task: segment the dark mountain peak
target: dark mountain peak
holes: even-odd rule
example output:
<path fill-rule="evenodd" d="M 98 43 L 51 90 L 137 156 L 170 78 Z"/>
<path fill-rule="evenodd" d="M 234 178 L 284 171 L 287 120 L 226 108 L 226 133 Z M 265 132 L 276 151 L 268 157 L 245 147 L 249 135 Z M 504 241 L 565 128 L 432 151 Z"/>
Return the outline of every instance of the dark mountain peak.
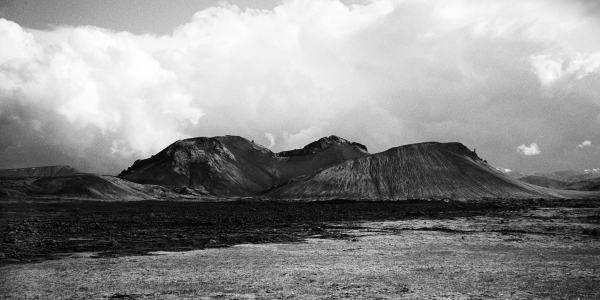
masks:
<path fill-rule="evenodd" d="M 217 136 L 212 138 L 215 139 L 222 141 L 232 141 L 248 143 L 252 143 L 251 141 L 245 138 L 240 136 L 230 135 L 227 135 L 223 136 Z"/>
<path fill-rule="evenodd" d="M 350 159 L 367 155 L 366 147 L 335 136 L 326 137 L 310 144 L 302 149 L 285 152 L 281 156 L 258 144 L 239 136 L 218 136 L 213 138 L 201 137 L 178 140 L 150 158 L 135 161 L 133 165 L 118 175 L 123 178 L 137 183 L 165 185 L 176 188 L 185 187 L 207 191 L 211 194 L 229 196 L 239 195 L 243 196 L 259 194 L 270 188 L 281 184 L 296 176 L 308 174 L 322 168 L 337 164 Z M 286 159 L 293 156 L 293 159 Z"/>
<path fill-rule="evenodd" d="M 189 151 L 199 150 L 217 153 L 217 154 L 221 154 L 233 149 L 249 149 L 254 148 L 254 150 L 259 150 L 263 152 L 271 152 L 268 149 L 245 138 L 239 136 L 225 135 L 226 136 L 206 137 L 198 137 L 179 140 L 174 143 L 165 150 L 168 151 L 172 151 L 176 149 L 186 149 Z"/>
<path fill-rule="evenodd" d="M 447 143 L 432 141 L 428 141 L 430 142 L 424 142 L 400 146 L 395 148 L 415 147 L 428 148 L 438 148 L 452 151 L 456 151 L 460 152 L 461 151 L 472 152 L 472 151 L 468 149 L 468 147 L 463 144 L 459 142 L 447 142 Z"/>
<path fill-rule="evenodd" d="M 135 172 L 144 170 L 146 167 L 158 164 L 176 166 L 175 172 L 180 172 L 184 169 L 177 166 L 187 165 L 191 163 L 205 162 L 211 159 L 224 159 L 235 160 L 234 156 L 220 140 L 221 136 L 212 138 L 206 137 L 198 137 L 193 138 L 179 140 L 168 146 L 157 154 L 143 160 L 139 159 L 135 161 L 131 167 L 121 172 L 118 176 L 125 176 Z"/>
<path fill-rule="evenodd" d="M 171 153 L 178 153 L 187 154 L 188 158 L 192 158 L 204 156 L 208 154 L 215 155 L 222 155 L 228 158 L 233 159 L 233 155 L 229 152 L 227 148 L 224 144 L 220 139 L 222 137 L 215 137 L 211 138 L 203 137 L 199 137 L 197 138 L 192 138 L 178 141 L 174 143 L 170 150 Z M 185 151 L 183 152 L 177 152 L 179 151 Z"/>
<path fill-rule="evenodd" d="M 445 143 L 437 142 L 431 141 L 433 142 L 425 142 L 405 145 L 397 147 L 392 148 L 383 152 L 382 154 L 389 155 L 397 155 L 398 152 L 405 152 L 409 151 L 420 152 L 442 152 L 440 151 L 451 153 L 455 155 L 469 158 L 475 161 L 484 161 L 480 158 L 479 158 L 475 150 L 471 150 L 466 146 L 459 142 L 451 142 Z"/>
<path fill-rule="evenodd" d="M 449 151 L 453 151 L 458 154 L 462 154 L 467 156 L 471 158 L 472 159 L 478 160 L 482 160 L 477 154 L 475 149 L 471 150 L 466 146 L 463 144 L 459 142 L 450 142 L 448 143 L 442 143 L 443 147 L 446 147 Z"/>
<path fill-rule="evenodd" d="M 240 136 L 227 135 L 225 136 L 214 137 L 228 148 L 233 151 L 233 149 L 237 149 L 245 151 L 254 151 L 258 150 L 263 154 L 267 154 L 273 157 L 273 154 L 271 150 L 261 145 L 256 143 L 252 139 L 252 141 Z"/>
<path fill-rule="evenodd" d="M 361 151 L 367 153 L 367 147 L 359 143 L 351 142 L 347 140 L 334 135 L 330 135 L 332 136 L 324 137 L 314 142 L 310 143 L 301 149 L 297 149 L 288 151 L 284 151 L 277 153 L 277 156 L 282 157 L 286 157 L 301 156 L 313 154 L 326 150 L 332 147 L 339 146 L 345 146 L 356 147 Z"/>

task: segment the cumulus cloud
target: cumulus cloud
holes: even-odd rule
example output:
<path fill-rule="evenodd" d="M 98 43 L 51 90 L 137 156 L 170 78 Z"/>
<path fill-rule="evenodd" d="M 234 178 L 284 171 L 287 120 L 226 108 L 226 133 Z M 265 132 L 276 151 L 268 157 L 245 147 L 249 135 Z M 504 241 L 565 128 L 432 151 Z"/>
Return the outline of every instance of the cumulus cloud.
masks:
<path fill-rule="evenodd" d="M 531 63 L 540 81 L 544 86 L 548 86 L 558 80 L 569 77 L 579 80 L 591 74 L 597 74 L 600 69 L 600 51 L 584 55 L 577 53 L 569 55 L 565 54 L 561 55 L 550 55 L 546 54 L 534 55 L 530 57 Z"/>
<path fill-rule="evenodd" d="M 268 148 L 272 148 L 275 144 L 275 138 L 273 134 L 268 132 L 265 132 L 265 136 L 266 136 L 269 142 Z"/>
<path fill-rule="evenodd" d="M 521 152 L 523 154 L 528 156 L 537 155 L 541 154 L 541 153 L 540 149 L 536 143 L 532 143 L 528 146 L 527 146 L 524 144 L 518 147 L 517 148 L 517 152 Z"/>
<path fill-rule="evenodd" d="M 587 140 L 584 141 L 576 147 L 580 148 L 589 147 L 592 145 L 591 141 Z"/>
<path fill-rule="evenodd" d="M 299 147 L 323 136 L 335 134 L 367 145 L 373 153 L 407 143 L 427 141 L 459 141 L 475 148 L 492 163 L 513 168 L 553 166 L 549 160 L 533 166 L 519 160 L 514 151 L 505 147 L 515 140 L 533 139 L 552 148 L 570 149 L 583 138 L 600 138 L 596 120 L 600 120 L 600 39 L 598 15 L 588 13 L 582 5 L 565 1 L 407 1 L 375 0 L 346 5 L 338 1 L 317 1 L 289 0 L 271 10 L 243 10 L 226 4 L 197 12 L 192 19 L 165 36 L 137 35 L 94 27 L 60 27 L 50 31 L 31 30 L 0 18 L 0 160 L 5 168 L 75 160 L 91 171 L 116 173 L 138 159 L 147 157 L 179 138 L 233 134 L 268 142 L 275 152 Z M 584 157 L 579 161 L 559 158 L 571 164 L 584 163 Z"/>
<path fill-rule="evenodd" d="M 106 154 L 125 156 L 130 158 L 132 154 L 147 156 L 175 139 L 188 136 L 181 130 L 187 126 L 195 126 L 202 115 L 201 109 L 193 103 L 193 97 L 173 72 L 166 70 L 146 51 L 141 49 L 130 39 L 102 29 L 87 27 L 62 29 L 52 34 L 44 32 L 43 37 L 51 40 L 36 39 L 36 35 L 26 31 L 14 23 L 0 18 L 0 44 L 4 45 L 0 54 L 0 95 L 2 102 L 0 106 L 0 116 L 27 118 L 33 131 L 43 132 L 48 143 L 61 147 L 63 151 L 86 157 Z M 113 146 L 101 149 L 104 153 L 87 153 L 100 143 Z"/>

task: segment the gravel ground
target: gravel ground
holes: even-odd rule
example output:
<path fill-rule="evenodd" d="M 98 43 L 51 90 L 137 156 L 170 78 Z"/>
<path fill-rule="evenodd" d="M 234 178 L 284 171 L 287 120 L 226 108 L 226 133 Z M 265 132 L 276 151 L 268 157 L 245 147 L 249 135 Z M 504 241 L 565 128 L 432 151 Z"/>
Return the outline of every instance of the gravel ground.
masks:
<path fill-rule="evenodd" d="M 600 228 L 600 209 L 596 207 L 549 207 L 533 207 L 483 212 L 463 216 L 450 214 L 443 218 L 422 216 L 390 220 L 369 221 L 349 220 L 323 221 L 318 229 L 312 228 L 301 241 L 292 242 L 264 242 L 181 252 L 155 251 L 143 256 L 103 256 L 93 251 L 64 254 L 63 258 L 27 263 L 12 263 L 1 267 L 0 299 L 581 299 L 600 299 L 600 237 L 596 234 Z"/>

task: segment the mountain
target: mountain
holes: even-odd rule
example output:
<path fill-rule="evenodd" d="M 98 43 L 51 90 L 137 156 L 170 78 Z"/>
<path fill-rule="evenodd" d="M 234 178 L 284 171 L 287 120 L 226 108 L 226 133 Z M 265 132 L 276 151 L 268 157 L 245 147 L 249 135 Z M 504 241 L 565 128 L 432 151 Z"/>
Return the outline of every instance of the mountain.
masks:
<path fill-rule="evenodd" d="M 600 169 L 591 169 L 587 170 L 568 170 L 549 173 L 533 173 L 533 175 L 523 177 L 518 180 L 538 186 L 555 189 L 578 191 L 596 191 L 600 190 Z"/>
<path fill-rule="evenodd" d="M 593 178 L 591 179 L 583 180 L 575 182 L 571 182 L 566 185 L 566 186 L 562 188 L 568 190 L 589 191 L 600 191 L 600 178 Z"/>
<path fill-rule="evenodd" d="M 56 176 L 77 174 L 82 173 L 76 169 L 66 165 L 56 165 L 58 166 L 53 166 L 31 167 L 27 168 L 7 169 L 0 169 L 0 177 L 39 177 Z"/>
<path fill-rule="evenodd" d="M 34 197 L 52 197 L 86 199 L 109 200 L 144 200 L 155 199 L 165 197 L 180 197 L 179 195 L 164 187 L 160 186 L 138 184 L 111 176 L 106 175 L 84 174 L 77 174 L 75 175 L 51 176 L 38 178 L 34 177 L 18 177 L 4 178 L 0 179 L 0 196 L 5 197 L 29 198 Z"/>
<path fill-rule="evenodd" d="M 258 196 L 277 199 L 373 199 L 382 200 L 427 199 L 572 198 L 596 198 L 600 196 L 600 170 L 596 169 L 581 172 L 569 171 L 550 173 L 556 177 L 585 180 L 566 182 L 538 176 L 527 176 L 520 181 L 511 177 L 510 172 L 493 168 L 462 144 L 429 142 L 396 147 L 380 153 L 369 154 L 365 146 L 336 136 L 325 137 L 298 149 L 276 153 L 245 138 L 234 136 L 193 138 L 177 141 L 150 158 L 137 161 L 117 177 L 83 173 L 68 166 L 53 166 L 0 170 L 0 198 L 58 198 L 122 200 L 169 199 L 193 199 L 217 197 L 237 197 Z"/>
<path fill-rule="evenodd" d="M 268 192 L 265 196 L 284 198 L 322 198 L 383 199 L 387 200 L 419 198 L 481 199 L 488 198 L 528 198 L 555 197 L 556 195 L 543 189 L 518 181 L 503 174 L 479 158 L 476 154 L 460 143 L 445 143 L 429 142 L 396 147 L 380 153 L 348 160 L 342 163 L 308 174 L 297 177 L 285 184 Z"/>
<path fill-rule="evenodd" d="M 526 175 L 520 172 L 502 168 L 496 168 L 501 172 L 510 177 L 531 184 L 548 188 L 559 189 L 582 190 L 588 190 L 589 181 L 593 183 L 595 180 L 600 178 L 600 169 L 578 170 L 566 170 L 553 172 L 549 173 L 533 172 L 528 175 Z"/>
<path fill-rule="evenodd" d="M 347 160 L 368 155 L 366 146 L 334 136 L 326 137 L 309 144 L 301 149 L 274 153 L 268 149 L 244 138 L 236 136 L 220 136 L 211 138 L 203 137 L 180 140 L 170 145 L 157 154 L 147 159 L 137 161 L 129 168 L 120 173 L 119 177 L 136 183 L 161 185 L 179 188 L 186 187 L 196 190 L 204 194 L 223 196 L 251 196 L 258 195 L 295 177 L 311 173 L 319 169 L 341 163 Z"/>
<path fill-rule="evenodd" d="M 558 171 L 550 173 L 534 173 L 531 175 L 544 177 L 565 182 L 574 182 L 592 179 L 600 178 L 600 169 L 591 169 L 587 170 L 570 170 Z"/>
<path fill-rule="evenodd" d="M 76 169 L 65 165 L 47 166 L 0 170 L 0 197 L 53 197 L 87 199 L 120 200 L 139 200 L 154 199 L 174 193 L 163 187 L 137 184 L 111 176 L 82 173 Z"/>
<path fill-rule="evenodd" d="M 518 180 L 538 186 L 555 189 L 567 190 L 580 191 L 600 191 L 600 178 L 594 178 L 577 181 L 568 182 L 556 180 L 547 177 L 541 176 L 527 176 Z"/>
<path fill-rule="evenodd" d="M 567 182 L 563 181 L 557 180 L 543 176 L 538 176 L 533 175 L 529 176 L 526 176 L 519 179 L 520 181 L 524 182 L 538 186 L 555 189 L 562 189 L 567 186 Z"/>
<path fill-rule="evenodd" d="M 591 169 L 589 170 L 585 170 L 581 171 L 574 175 L 569 177 L 568 180 L 569 182 L 577 181 L 594 180 L 600 178 L 600 169 Z"/>
<path fill-rule="evenodd" d="M 510 170 L 512 169 L 500 168 L 495 168 L 499 171 L 510 177 L 515 179 L 519 179 L 526 176 L 522 173 L 518 171 Z"/>

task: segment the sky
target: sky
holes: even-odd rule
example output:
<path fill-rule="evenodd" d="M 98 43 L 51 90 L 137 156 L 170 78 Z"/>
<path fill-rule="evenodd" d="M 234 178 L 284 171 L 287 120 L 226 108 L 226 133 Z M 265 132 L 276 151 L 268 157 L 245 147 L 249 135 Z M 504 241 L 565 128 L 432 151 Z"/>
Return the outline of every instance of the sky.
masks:
<path fill-rule="evenodd" d="M 335 135 L 366 145 L 372 154 L 406 144 L 433 141 L 463 143 L 494 166 L 527 173 L 600 168 L 600 6 L 597 1 L 519 0 L 496 1 L 492 0 L 291 0 L 287 1 L 111 0 L 5 0 L 0 3 L 0 169 L 65 164 L 90 172 L 117 174 L 138 159 L 147 158 L 179 139 L 202 136 L 239 135 L 263 145 L 276 152 L 301 147 L 324 136 Z"/>

